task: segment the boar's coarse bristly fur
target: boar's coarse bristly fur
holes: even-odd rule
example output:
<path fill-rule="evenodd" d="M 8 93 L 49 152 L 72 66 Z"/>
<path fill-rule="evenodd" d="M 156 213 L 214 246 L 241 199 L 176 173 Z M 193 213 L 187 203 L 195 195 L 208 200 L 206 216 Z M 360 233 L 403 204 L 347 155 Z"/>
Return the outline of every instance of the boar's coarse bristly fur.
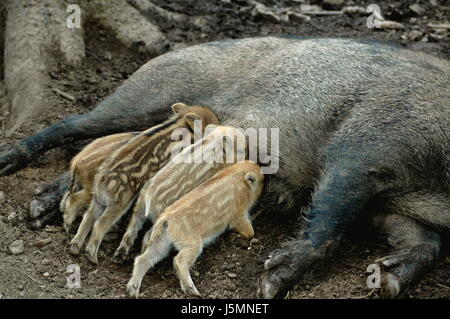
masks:
<path fill-rule="evenodd" d="M 0 154 L 0 173 L 13 172 L 48 149 L 75 140 L 134 130 L 146 123 L 154 123 L 164 117 L 165 105 L 179 101 L 190 104 L 209 105 L 225 125 L 245 128 L 280 128 L 279 172 L 270 178 L 262 202 L 285 202 L 286 208 L 301 212 L 298 203 L 304 203 L 304 199 L 296 197 L 304 190 L 314 190 L 306 214 L 307 222 L 297 238 L 288 242 L 273 252 L 265 265 L 267 271 L 260 283 L 261 292 L 264 297 L 283 296 L 313 264 L 335 252 L 343 236 L 369 201 L 378 200 L 385 203 L 386 213 L 397 214 L 406 227 L 426 228 L 434 236 L 420 236 L 413 240 L 405 237 L 401 249 L 403 253 L 389 262 L 384 261 L 383 273 L 391 275 L 382 284 L 382 290 L 394 297 L 406 291 L 423 274 L 424 265 L 432 265 L 439 254 L 440 238 L 438 230 L 449 224 L 450 178 L 450 62 L 424 53 L 412 51 L 382 42 L 351 39 L 277 37 L 263 37 L 209 43 L 171 52 L 154 59 L 143 66 L 110 96 L 88 114 L 68 118 L 35 135 L 18 142 L 16 146 Z M 404 230 L 396 223 L 385 228 L 392 234 Z M 418 193 L 413 206 L 406 200 Z M 55 197 L 42 197 L 42 206 Z M 33 209 L 40 208 L 34 201 Z"/>

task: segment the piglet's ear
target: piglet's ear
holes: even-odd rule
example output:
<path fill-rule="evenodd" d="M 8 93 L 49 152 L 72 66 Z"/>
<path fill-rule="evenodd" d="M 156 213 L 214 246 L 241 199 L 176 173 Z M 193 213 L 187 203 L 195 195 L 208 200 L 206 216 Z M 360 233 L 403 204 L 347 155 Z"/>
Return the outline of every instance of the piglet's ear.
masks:
<path fill-rule="evenodd" d="M 171 107 L 174 113 L 179 113 L 177 114 L 183 113 L 189 110 L 189 106 L 183 103 L 175 103 L 177 104 L 173 104 L 172 107 Z"/>
<path fill-rule="evenodd" d="M 194 122 L 197 121 L 201 121 L 201 119 L 199 115 L 194 113 L 188 113 L 184 115 L 184 118 L 189 126 L 190 126 L 193 131 L 194 129 Z"/>
<path fill-rule="evenodd" d="M 253 172 L 248 172 L 244 175 L 244 179 L 245 181 L 251 189 L 254 189 L 256 187 L 257 181 L 257 175 Z"/>

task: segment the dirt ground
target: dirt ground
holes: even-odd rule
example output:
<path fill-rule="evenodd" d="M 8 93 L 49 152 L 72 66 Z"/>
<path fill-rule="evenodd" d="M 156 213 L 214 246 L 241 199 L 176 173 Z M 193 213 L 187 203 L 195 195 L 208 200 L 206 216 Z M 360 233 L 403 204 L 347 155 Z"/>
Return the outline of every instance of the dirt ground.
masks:
<path fill-rule="evenodd" d="M 0 178 L 0 189 L 6 196 L 5 202 L 0 202 L 0 298 L 126 298 L 125 286 L 133 269 L 131 261 L 122 265 L 116 265 L 110 259 L 120 240 L 124 225 L 108 235 L 99 252 L 100 266 L 92 266 L 84 256 L 76 257 L 70 255 L 67 248 L 70 237 L 64 232 L 60 219 L 40 231 L 28 230 L 28 207 L 35 188 L 40 184 L 51 180 L 66 170 L 77 145 L 70 146 L 50 151 L 26 168 L 10 176 Z M 390 40 L 412 49 L 422 50 L 446 58 L 450 58 L 450 34 L 435 34 L 426 24 L 450 22 L 450 1 L 377 1 L 385 17 L 403 23 L 405 30 L 374 30 L 366 27 L 366 16 L 360 15 L 318 16 L 307 22 L 274 23 L 253 15 L 243 0 L 152 0 L 168 10 L 206 18 L 209 23 L 200 29 L 192 25 L 169 25 L 161 22 L 160 27 L 167 35 L 174 49 L 214 40 L 284 34 L 308 36 L 334 36 Z M 123 47 L 109 30 L 102 29 L 93 21 L 89 21 L 87 31 L 87 57 L 80 68 L 72 68 L 61 62 L 56 55 L 53 62 L 51 76 L 54 86 L 76 97 L 74 103 L 56 95 L 50 102 L 53 111 L 34 121 L 9 138 L 1 134 L 1 144 L 8 143 L 31 134 L 69 115 L 87 112 L 116 88 L 138 68 L 152 57 Z M 261 207 L 263 212 L 255 222 L 256 241 L 251 244 L 234 233 L 227 233 L 206 249 L 193 269 L 195 284 L 205 298 L 256 298 L 256 281 L 263 271 L 263 263 L 270 251 L 295 233 L 298 218 L 274 210 L 266 211 Z M 331 262 L 315 266 L 289 294 L 288 298 L 378 298 L 377 292 L 367 296 L 370 291 L 366 286 L 366 269 L 375 259 L 389 254 L 389 247 L 362 225 L 349 235 L 338 254 Z M 169 257 L 145 276 L 141 290 L 143 298 L 183 298 Z M 450 256 L 447 244 L 438 265 L 408 294 L 407 298 L 450 298 Z M 81 289 L 67 289 L 66 284 L 66 266 L 77 263 L 81 268 Z M 23 240 L 25 246 L 22 254 L 11 255 L 7 247 L 17 239 Z M 269 7 L 298 5 L 299 1 L 260 0 Z M 345 5 L 360 5 L 364 7 L 376 1 L 357 1 L 345 1 Z M 425 11 L 419 15 L 408 7 L 417 2 Z M 42 238 L 52 241 L 41 248 L 37 245 Z"/>

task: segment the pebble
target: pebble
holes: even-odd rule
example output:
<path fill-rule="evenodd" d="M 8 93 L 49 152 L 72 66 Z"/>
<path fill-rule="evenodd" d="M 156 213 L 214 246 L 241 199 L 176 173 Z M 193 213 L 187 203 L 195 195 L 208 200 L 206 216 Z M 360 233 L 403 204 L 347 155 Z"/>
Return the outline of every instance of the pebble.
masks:
<path fill-rule="evenodd" d="M 237 276 L 237 274 L 232 272 L 226 272 L 226 275 L 230 278 L 236 278 Z"/>
<path fill-rule="evenodd" d="M 199 272 L 195 270 L 191 270 L 192 275 L 195 277 L 201 276 L 200 275 L 200 273 Z"/>
<path fill-rule="evenodd" d="M 59 231 L 58 227 L 48 225 L 45 227 L 45 231 L 51 233 L 55 233 L 59 232 Z"/>
<path fill-rule="evenodd" d="M 425 9 L 422 7 L 417 3 L 409 6 L 410 10 L 414 12 L 419 15 L 423 15 L 421 14 L 425 13 Z"/>
<path fill-rule="evenodd" d="M 0 204 L 5 204 L 6 202 L 6 196 L 4 192 L 0 191 Z"/>
<path fill-rule="evenodd" d="M 52 239 L 50 238 L 46 238 L 44 239 L 40 239 L 36 240 L 33 244 L 33 246 L 38 247 L 43 247 L 51 243 L 52 241 Z"/>
<path fill-rule="evenodd" d="M 43 274 L 44 277 L 48 277 L 51 275 L 47 272 L 46 272 L 44 273 Z"/>
<path fill-rule="evenodd" d="M 16 240 L 11 243 L 9 247 L 9 251 L 14 255 L 16 255 L 21 254 L 24 250 L 24 244 L 23 240 Z"/>
<path fill-rule="evenodd" d="M 423 35 L 423 33 L 417 30 L 414 30 L 410 32 L 408 36 L 411 41 L 415 41 L 420 39 Z"/>
<path fill-rule="evenodd" d="M 13 220 L 17 217 L 17 213 L 15 212 L 13 212 L 9 214 L 7 218 L 9 221 Z"/>

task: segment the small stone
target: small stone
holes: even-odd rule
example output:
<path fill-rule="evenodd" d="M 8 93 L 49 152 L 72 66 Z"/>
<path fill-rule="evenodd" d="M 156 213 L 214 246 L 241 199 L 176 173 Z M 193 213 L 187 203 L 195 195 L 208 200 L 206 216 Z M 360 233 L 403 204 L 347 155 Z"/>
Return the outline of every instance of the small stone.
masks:
<path fill-rule="evenodd" d="M 0 204 L 5 204 L 6 202 L 6 196 L 4 192 L 0 191 Z"/>
<path fill-rule="evenodd" d="M 408 38 L 413 41 L 419 40 L 423 35 L 423 33 L 417 30 L 415 30 L 411 31 L 408 35 Z"/>
<path fill-rule="evenodd" d="M 423 15 L 421 14 L 425 13 L 425 9 L 422 7 L 417 3 L 413 4 L 409 6 L 410 10 L 417 14 L 418 15 Z"/>
<path fill-rule="evenodd" d="M 20 296 L 23 297 L 24 297 L 25 293 L 24 292 L 20 292 Z"/>
<path fill-rule="evenodd" d="M 52 241 L 52 239 L 50 238 L 46 238 L 44 239 L 40 239 L 36 240 L 33 244 L 33 246 L 38 247 L 43 247 L 51 243 Z"/>
<path fill-rule="evenodd" d="M 256 244 L 260 242 L 259 241 L 257 238 L 252 238 L 250 241 L 250 245 Z"/>
<path fill-rule="evenodd" d="M 191 272 L 194 277 L 196 277 L 200 276 L 200 273 L 198 271 L 194 270 L 191 271 Z"/>
<path fill-rule="evenodd" d="M 57 227 L 48 225 L 45 227 L 45 231 L 51 233 L 55 233 L 59 232 L 59 229 Z"/>
<path fill-rule="evenodd" d="M 229 278 L 233 278 L 232 279 L 237 277 L 237 274 L 236 274 L 232 272 L 226 272 L 226 274 Z"/>
<path fill-rule="evenodd" d="M 9 252 L 10 250 L 11 254 L 16 255 L 21 254 L 24 250 L 24 244 L 23 240 L 16 240 L 11 243 L 9 247 Z"/>
<path fill-rule="evenodd" d="M 43 274 L 44 277 L 48 277 L 51 275 L 47 272 L 46 272 L 44 273 Z"/>
<path fill-rule="evenodd" d="M 20 284 L 18 287 L 19 290 L 23 290 L 24 289 L 24 285 Z"/>
<path fill-rule="evenodd" d="M 10 222 L 11 221 L 15 219 L 16 219 L 17 215 L 17 213 L 15 212 L 13 212 L 9 214 L 7 218 Z"/>

